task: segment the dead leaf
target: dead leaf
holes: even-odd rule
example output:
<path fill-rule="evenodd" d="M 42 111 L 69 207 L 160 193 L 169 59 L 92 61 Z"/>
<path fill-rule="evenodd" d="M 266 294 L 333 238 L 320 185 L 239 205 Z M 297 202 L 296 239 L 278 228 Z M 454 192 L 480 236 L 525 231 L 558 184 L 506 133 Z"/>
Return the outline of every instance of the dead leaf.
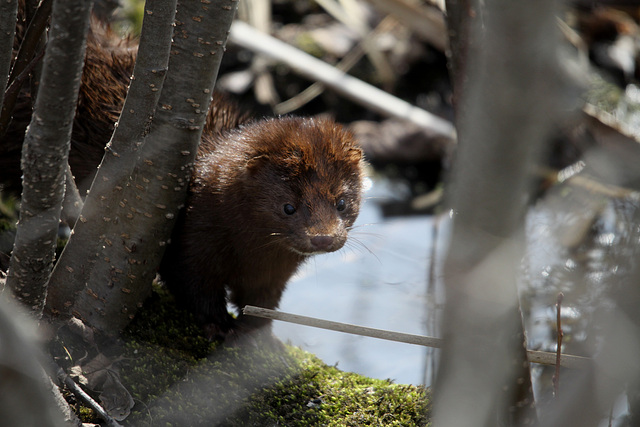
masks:
<path fill-rule="evenodd" d="M 122 384 L 118 373 L 109 370 L 109 374 L 103 386 L 103 391 L 99 397 L 103 407 L 112 417 L 118 421 L 126 419 L 135 403 L 131 395 L 128 391 Z"/>

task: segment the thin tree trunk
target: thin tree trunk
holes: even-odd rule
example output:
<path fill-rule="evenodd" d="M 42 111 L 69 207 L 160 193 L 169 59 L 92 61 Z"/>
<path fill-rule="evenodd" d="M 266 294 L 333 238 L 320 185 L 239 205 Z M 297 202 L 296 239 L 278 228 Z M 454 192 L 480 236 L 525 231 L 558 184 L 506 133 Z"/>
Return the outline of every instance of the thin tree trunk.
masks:
<path fill-rule="evenodd" d="M 118 224 L 118 210 L 123 200 L 123 191 L 127 186 L 139 156 L 138 151 L 153 115 L 163 86 L 168 64 L 177 0 L 147 0 L 140 42 L 132 79 L 118 123 L 92 185 L 70 239 L 65 247 L 50 279 L 46 310 L 47 314 L 56 313 L 62 320 L 71 316 L 71 310 L 76 297 L 88 284 L 99 255 L 99 247 L 118 240 L 117 230 L 111 230 L 113 234 L 107 234 L 105 229 L 112 218 Z"/>
<path fill-rule="evenodd" d="M 474 0 L 446 0 L 446 19 L 449 42 L 447 51 L 449 75 L 453 84 L 453 104 L 456 109 L 460 108 L 459 98 L 464 91 L 465 84 L 468 74 L 467 61 L 470 56 L 472 51 L 483 43 L 474 37 L 483 37 L 477 32 L 472 35 L 472 29 L 474 25 L 480 25 L 482 11 Z"/>
<path fill-rule="evenodd" d="M 90 13 L 92 2 L 84 0 L 58 0 L 53 6 L 50 36 L 45 55 L 41 89 L 36 101 L 34 113 L 24 140 L 22 155 L 23 187 L 19 221 L 6 285 L 22 303 L 29 307 L 38 318 L 42 313 L 46 292 L 46 285 L 52 270 L 62 202 L 64 195 L 64 185 L 73 119 L 75 113 L 81 78 Z"/>
<path fill-rule="evenodd" d="M 532 181 L 531 171 L 539 157 L 556 111 L 562 102 L 559 77 L 554 0 L 527 3 L 498 1 L 461 3 L 463 10 L 448 12 L 466 22 L 459 25 L 463 28 L 471 21 L 468 40 L 481 41 L 473 50 L 459 45 L 465 40 L 451 41 L 455 53 L 468 52 L 468 58 L 453 58 L 455 81 L 463 87 L 458 93 L 458 128 L 459 144 L 453 174 L 449 183 L 451 208 L 455 212 L 451 242 L 445 265 L 446 302 L 443 323 L 445 341 L 434 391 L 436 424 L 449 427 L 462 426 L 529 425 L 536 420 L 516 285 L 516 276 L 523 252 L 523 222 Z"/>
<path fill-rule="evenodd" d="M 148 293 L 179 210 L 184 201 L 194 161 L 212 96 L 215 80 L 231 23 L 238 3 L 232 0 L 216 0 L 206 4 L 191 2 L 181 3 L 178 8 L 168 71 L 149 133 L 144 139 L 139 159 L 126 186 L 116 190 L 118 194 L 117 212 L 104 223 L 103 236 L 95 262 L 89 266 L 86 262 L 81 268 L 90 268 L 85 291 L 80 293 L 70 311 L 92 326 L 104 332 L 116 332 L 126 325 Z M 61 299 L 51 308 L 59 310 Z M 61 270 L 67 270 L 62 263 Z"/>

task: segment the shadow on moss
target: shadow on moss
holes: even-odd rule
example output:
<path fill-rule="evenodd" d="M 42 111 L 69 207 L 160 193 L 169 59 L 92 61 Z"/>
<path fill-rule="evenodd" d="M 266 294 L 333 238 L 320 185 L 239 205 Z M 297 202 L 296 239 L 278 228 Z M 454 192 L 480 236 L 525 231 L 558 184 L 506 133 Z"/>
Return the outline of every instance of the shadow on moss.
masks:
<path fill-rule="evenodd" d="M 189 314 L 176 308 L 167 292 L 157 287 L 154 295 L 126 332 L 125 357 L 127 361 L 122 367 L 122 380 L 137 402 L 134 411 L 124 423 L 131 426 L 223 426 L 227 427 L 262 426 L 358 426 L 366 425 L 387 426 L 419 426 L 428 424 L 428 392 L 422 387 L 395 384 L 341 371 L 326 365 L 313 355 L 291 346 L 274 346 L 271 337 L 255 336 L 235 347 L 216 345 L 205 340 Z"/>

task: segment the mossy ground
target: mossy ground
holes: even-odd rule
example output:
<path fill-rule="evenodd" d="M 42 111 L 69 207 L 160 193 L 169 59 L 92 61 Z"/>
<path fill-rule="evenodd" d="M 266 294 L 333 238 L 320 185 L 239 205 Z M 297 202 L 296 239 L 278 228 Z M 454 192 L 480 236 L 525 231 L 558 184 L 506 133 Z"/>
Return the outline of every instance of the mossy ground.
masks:
<path fill-rule="evenodd" d="M 175 307 L 166 292 L 158 288 L 150 301 L 125 333 L 125 361 L 121 373 L 123 383 L 133 395 L 136 405 L 133 412 L 123 424 L 134 426 L 320 426 L 416 426 L 428 424 L 428 393 L 424 388 L 410 385 L 401 385 L 344 372 L 326 365 L 313 355 L 295 347 L 274 345 L 270 338 L 254 337 L 234 347 L 215 345 L 203 338 L 190 315 Z"/>
<path fill-rule="evenodd" d="M 153 294 L 123 335 L 123 344 L 103 351 L 120 366 L 120 378 L 136 403 L 130 416 L 121 423 L 126 426 L 213 426 L 234 427 L 257 426 L 416 426 L 429 425 L 429 394 L 423 387 L 396 384 L 341 371 L 325 364 L 313 355 L 295 347 L 274 345 L 270 338 L 256 337 L 236 347 L 217 345 L 205 339 L 190 314 L 176 307 L 169 292 L 157 285 Z M 76 412 L 86 422 L 100 422 L 94 412 L 80 404 L 73 395 L 65 391 L 65 395 Z M 0 231 L 13 231 L 15 219 L 0 222 Z M 74 347 L 70 342 L 59 346 L 63 353 Z M 84 353 L 71 359 L 74 365 Z"/>

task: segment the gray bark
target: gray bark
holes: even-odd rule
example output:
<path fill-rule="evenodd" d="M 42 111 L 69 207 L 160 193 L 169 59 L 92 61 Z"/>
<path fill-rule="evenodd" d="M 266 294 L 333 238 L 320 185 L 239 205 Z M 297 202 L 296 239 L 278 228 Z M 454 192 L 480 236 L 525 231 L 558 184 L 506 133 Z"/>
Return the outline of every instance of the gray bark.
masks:
<path fill-rule="evenodd" d="M 517 271 L 523 251 L 522 228 L 528 199 L 531 194 L 532 169 L 539 157 L 554 117 L 563 101 L 557 59 L 558 42 L 553 0 L 544 0 L 531 3 L 497 1 L 462 3 L 464 10 L 452 15 L 469 22 L 464 17 L 472 8 L 478 17 L 469 29 L 472 41 L 480 43 L 471 49 L 460 45 L 464 40 L 451 41 L 455 52 L 467 52 L 469 57 L 455 60 L 456 83 L 463 86 L 458 95 L 458 125 L 459 147 L 449 187 L 449 205 L 455 213 L 451 241 L 445 264 L 446 301 L 443 322 L 444 345 L 434 392 L 435 424 L 452 427 L 461 426 L 529 425 L 535 421 L 528 364 L 524 350 L 524 336 L 516 286 Z"/>
<path fill-rule="evenodd" d="M 467 74 L 466 65 L 466 60 L 469 56 L 469 52 L 480 42 L 471 36 L 471 31 L 472 25 L 480 19 L 473 8 L 474 0 L 446 0 L 446 19 L 449 42 L 447 51 L 449 75 L 453 84 L 453 104 L 456 109 L 460 107 L 459 102 L 460 94 L 464 92 L 464 86 Z"/>
<path fill-rule="evenodd" d="M 22 154 L 23 186 L 20 215 L 6 287 L 12 290 L 15 297 L 32 310 L 37 317 L 41 315 L 46 293 L 46 284 L 52 270 L 64 190 L 64 186 L 71 132 L 80 83 L 91 7 L 91 2 L 83 0 L 60 0 L 53 5 L 50 37 L 44 59 L 42 84 L 30 125 L 25 137 Z"/>
<path fill-rule="evenodd" d="M 108 242 L 118 241 L 119 235 L 117 226 L 107 230 L 111 218 L 118 224 L 118 211 L 123 199 L 123 191 L 128 185 L 139 155 L 138 151 L 155 110 L 163 85 L 168 65 L 177 0 L 148 0 L 145 5 L 145 12 L 140 42 L 131 84 L 118 123 L 92 185 L 70 239 L 63 252 L 50 278 L 46 311 L 60 315 L 63 320 L 71 315 L 71 309 L 77 294 L 83 290 L 94 273 L 101 246 Z M 104 274 L 106 280 L 110 275 Z"/>
<path fill-rule="evenodd" d="M 119 194 L 116 214 L 109 218 L 98 218 L 104 223 L 103 236 L 95 262 L 81 266 L 90 270 L 84 291 L 79 293 L 71 312 L 102 332 L 116 332 L 126 325 L 148 293 L 180 207 L 184 202 L 191 171 L 204 125 L 224 47 L 237 4 L 231 0 L 218 0 L 207 4 L 186 2 L 179 5 L 176 17 L 176 24 L 168 71 L 149 133 L 145 136 L 138 161 L 125 187 L 115 189 Z M 60 310 L 61 306 L 57 304 L 51 308 Z M 60 269 L 67 269 L 62 263 Z"/>

